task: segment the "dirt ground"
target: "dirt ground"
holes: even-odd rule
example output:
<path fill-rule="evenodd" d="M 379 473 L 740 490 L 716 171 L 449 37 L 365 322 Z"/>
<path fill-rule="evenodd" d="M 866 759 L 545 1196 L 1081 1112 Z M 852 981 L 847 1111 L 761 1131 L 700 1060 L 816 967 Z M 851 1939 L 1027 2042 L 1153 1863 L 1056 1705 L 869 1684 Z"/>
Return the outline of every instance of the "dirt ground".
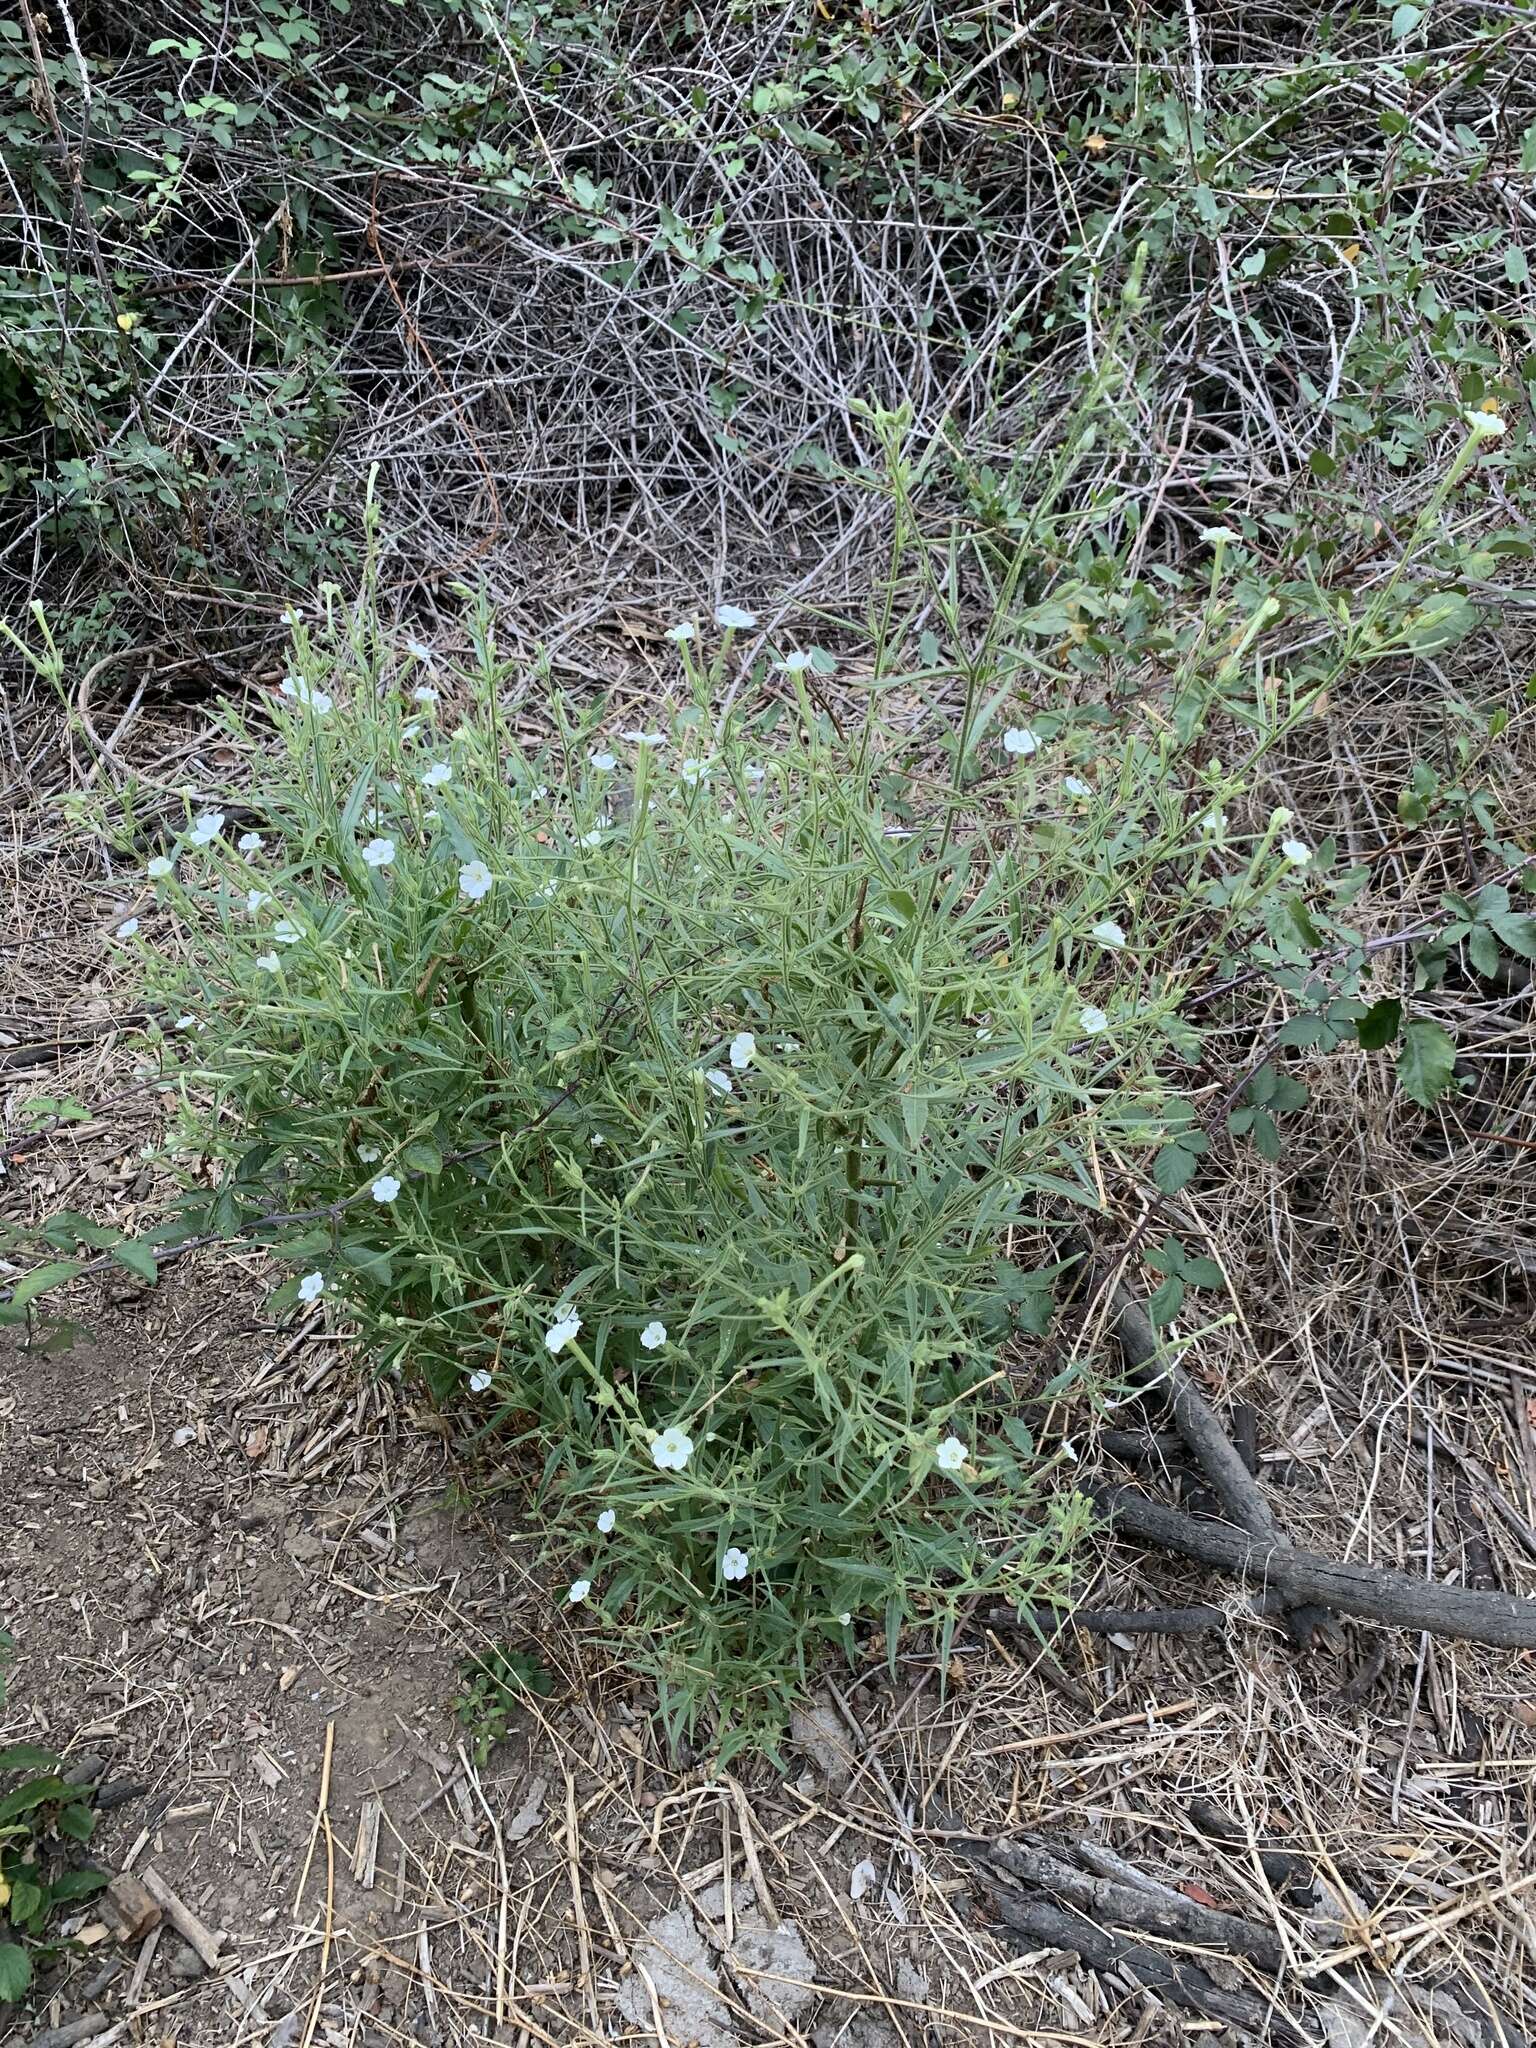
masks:
<path fill-rule="evenodd" d="M 532 1532 L 482 1485 L 473 1455 L 395 1381 L 372 1382 L 325 1318 L 268 1322 L 257 1253 L 202 1252 L 147 1289 L 126 1273 L 74 1288 L 75 1347 L 50 1355 L 0 1331 L 0 1618 L 17 1638 L 4 1729 L 98 1761 L 104 1814 L 92 1853 L 111 1871 L 155 1872 L 214 1937 L 210 1970 L 172 1925 L 120 1947 L 84 1908 L 36 2017 L 0 2019 L 0 2040 L 99 2019 L 94 2041 L 204 2048 L 634 2042 L 681 2048 L 1160 2043 L 1222 2029 L 1003 1924 L 1000 1890 L 956 1834 L 1091 1844 L 1177 1892 L 1277 1929 L 1287 1959 L 1278 1988 L 1253 1966 L 1216 1965 L 1330 2044 L 1518 2041 L 1536 2016 L 1536 1667 L 1520 1657 L 1355 1626 L 1303 1655 L 1229 1583 L 1105 1537 L 1083 1559 L 1082 1592 L 1097 1605 L 1223 1604 L 1228 1625 L 1196 1636 L 1069 1634 L 1051 1646 L 979 1616 L 942 1671 L 923 1642 L 830 1673 L 778 1771 L 667 1755 L 642 1686 L 589 1657 Z M 1536 1595 L 1536 1365 L 1531 1178 L 1450 1118 L 1434 1138 L 1355 1069 L 1315 1082 L 1307 1144 L 1278 1169 L 1243 1167 L 1180 1198 L 1175 1222 L 1235 1276 L 1234 1308 L 1188 1355 L 1212 1400 L 1254 1404 L 1265 1489 L 1293 1540 L 1324 1552 Z M 91 1113 L 13 1151 L 0 1199 L 15 1222 L 73 1207 L 118 1223 L 150 1221 L 157 1191 L 141 1152 L 158 1112 L 116 1013 L 103 935 L 128 898 L 51 802 L 74 772 L 47 740 L 13 764 L 0 1030 L 0 1129 L 14 1149 L 37 1095 L 76 1097 Z M 538 1650 L 555 1679 L 481 1761 L 453 1709 L 465 1655 L 498 1644 Z M 1489 1086 L 1528 1091 L 1531 994 L 1517 988 L 1482 1030 Z M 1261 1849 L 1303 1857 L 1311 1885 L 1277 1883 Z M 1087 1414 L 1066 1416 L 1087 1469 L 1102 1462 Z M 214 779 L 190 738 L 178 772 Z M 1216 1840 L 1202 1799 L 1228 1817 Z"/>

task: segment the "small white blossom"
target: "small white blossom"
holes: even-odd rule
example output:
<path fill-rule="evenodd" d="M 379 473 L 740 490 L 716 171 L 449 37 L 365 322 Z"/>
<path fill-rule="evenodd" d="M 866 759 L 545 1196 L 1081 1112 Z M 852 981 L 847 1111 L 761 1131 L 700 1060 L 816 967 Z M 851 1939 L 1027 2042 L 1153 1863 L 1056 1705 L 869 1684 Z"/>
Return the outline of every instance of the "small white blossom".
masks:
<path fill-rule="evenodd" d="M 1005 731 L 1003 741 L 1005 751 L 1012 755 L 1026 757 L 1034 754 L 1038 749 L 1040 743 L 1036 734 L 1030 728 L 1012 727 Z"/>
<path fill-rule="evenodd" d="M 365 864 L 373 868 L 385 867 L 393 862 L 396 852 L 395 841 L 384 837 L 374 837 L 362 848 L 362 858 Z"/>
<path fill-rule="evenodd" d="M 1081 778 L 1069 775 L 1064 778 L 1062 786 L 1065 793 L 1074 798 L 1085 798 L 1091 796 L 1093 792 L 1092 785 Z"/>
<path fill-rule="evenodd" d="M 1281 852 L 1289 863 L 1299 867 L 1307 865 L 1312 860 L 1312 850 L 1304 843 L 1295 839 L 1285 839 L 1281 845 Z"/>
<path fill-rule="evenodd" d="M 589 756 L 590 764 L 596 772 L 605 774 L 611 772 L 616 765 L 616 757 L 610 752 L 599 750 L 592 752 Z"/>
<path fill-rule="evenodd" d="M 277 973 L 281 965 L 277 953 L 269 952 L 256 956 L 254 964 L 257 968 L 269 973 Z"/>
<path fill-rule="evenodd" d="M 1225 525 L 1212 525 L 1199 530 L 1199 539 L 1208 545 L 1229 544 L 1239 544 L 1242 536 Z"/>
<path fill-rule="evenodd" d="M 969 1455 L 968 1446 L 956 1436 L 950 1435 L 941 1441 L 936 1448 L 935 1461 L 939 1469 L 949 1474 L 962 1471 Z"/>
<path fill-rule="evenodd" d="M 411 693 L 412 701 L 423 706 L 434 706 L 439 700 L 439 692 L 431 686 L 423 684 L 414 688 Z"/>
<path fill-rule="evenodd" d="M 695 628 L 690 622 L 679 622 L 666 631 L 665 637 L 674 644 L 681 645 L 688 643 L 696 637 Z"/>
<path fill-rule="evenodd" d="M 245 899 L 245 907 L 247 915 L 254 918 L 265 904 L 273 900 L 269 893 L 257 888 L 253 888 L 247 892 Z"/>
<path fill-rule="evenodd" d="M 404 642 L 407 651 L 416 658 L 424 663 L 430 664 L 433 659 L 432 650 L 423 642 L 417 638 L 409 637 Z"/>
<path fill-rule="evenodd" d="M 723 1070 L 717 1068 L 705 1071 L 704 1078 L 708 1085 L 719 1095 L 727 1096 L 734 1092 L 734 1084 L 730 1075 Z"/>
<path fill-rule="evenodd" d="M 297 1291 L 298 1300 L 305 1303 L 313 1302 L 323 1292 L 325 1285 L 323 1274 L 318 1270 L 305 1276 L 300 1280 Z"/>
<path fill-rule="evenodd" d="M 569 1311 L 546 1330 L 544 1341 L 547 1349 L 552 1353 L 559 1353 L 582 1329 L 582 1321 L 579 1315 Z"/>
<path fill-rule="evenodd" d="M 1228 822 L 1227 814 L 1219 810 L 1212 810 L 1204 815 L 1199 822 L 1202 833 L 1211 836 L 1219 834 L 1226 830 Z"/>
<path fill-rule="evenodd" d="M 794 651 L 784 657 L 778 665 L 784 673 L 793 676 L 803 675 L 814 666 L 814 657 L 809 651 Z"/>
<path fill-rule="evenodd" d="M 478 1369 L 470 1374 L 469 1387 L 471 1392 L 477 1394 L 483 1393 L 489 1389 L 492 1383 L 492 1375 L 490 1371 L 485 1369 Z"/>
<path fill-rule="evenodd" d="M 1088 1004 L 1080 1011 L 1078 1020 L 1081 1028 L 1085 1033 L 1092 1035 L 1101 1033 L 1108 1028 L 1109 1018 L 1102 1009 Z"/>
<path fill-rule="evenodd" d="M 247 855 L 255 855 L 263 851 L 264 843 L 262 835 L 254 831 L 247 831 L 240 836 L 236 843 L 238 851 Z"/>
<path fill-rule="evenodd" d="M 610 1508 L 602 1511 L 597 1517 L 596 1526 L 598 1533 L 605 1535 L 612 1533 L 616 1525 L 616 1511 Z"/>
<path fill-rule="evenodd" d="M 653 1439 L 650 1447 L 653 1463 L 661 1470 L 683 1471 L 694 1451 L 693 1440 L 680 1428 L 674 1424 Z"/>
<path fill-rule="evenodd" d="M 683 781 L 691 787 L 696 786 L 708 778 L 712 768 L 712 762 L 705 758 L 691 756 L 684 759 L 680 767 L 680 774 Z"/>
<path fill-rule="evenodd" d="M 379 1146 L 371 1144 L 359 1144 L 357 1148 L 358 1159 L 363 1163 L 373 1163 L 378 1161 L 382 1155 Z"/>
<path fill-rule="evenodd" d="M 371 1196 L 377 1204 L 386 1205 L 393 1203 L 397 1198 L 401 1190 L 401 1182 L 393 1175 L 385 1174 L 375 1179 L 371 1185 Z"/>
<path fill-rule="evenodd" d="M 750 1566 L 750 1554 L 734 1546 L 727 1549 L 721 1561 L 721 1575 L 727 1581 L 741 1581 L 747 1576 Z"/>
<path fill-rule="evenodd" d="M 130 917 L 117 926 L 116 937 L 124 940 L 132 938 L 139 931 L 139 921 L 137 917 Z"/>
<path fill-rule="evenodd" d="M 1508 422 L 1497 413 L 1478 410 L 1468 414 L 1468 424 L 1474 436 L 1480 439 L 1498 439 L 1507 432 Z"/>
<path fill-rule="evenodd" d="M 188 835 L 191 844 L 199 846 L 209 845 L 220 836 L 224 823 L 224 814 L 219 811 L 209 810 L 198 815 Z"/>
<path fill-rule="evenodd" d="M 548 786 L 541 783 L 532 787 L 528 794 L 530 801 L 541 801 L 549 795 Z"/>
<path fill-rule="evenodd" d="M 580 1604 L 586 1600 L 591 1590 L 591 1581 L 585 1578 L 576 1578 L 571 1584 L 566 1595 L 568 1604 Z"/>
<path fill-rule="evenodd" d="M 603 834 L 600 828 L 595 828 L 580 836 L 579 842 L 582 847 L 590 849 L 599 846 L 602 842 Z"/>
<path fill-rule="evenodd" d="M 851 1625 L 852 1619 L 851 1611 L 844 1611 L 837 1616 L 837 1620 L 842 1626 L 847 1627 Z"/>
<path fill-rule="evenodd" d="M 730 1043 L 729 1054 L 731 1066 L 738 1071 L 743 1071 L 750 1066 L 756 1052 L 756 1038 L 749 1032 L 743 1031 L 735 1035 Z"/>
<path fill-rule="evenodd" d="M 750 629 L 757 624 L 755 615 L 746 609 L 730 604 L 722 603 L 715 608 L 715 623 L 724 630 Z"/>
<path fill-rule="evenodd" d="M 450 782 L 453 772 L 450 764 L 444 761 L 432 763 L 422 774 L 421 779 L 424 786 L 435 788 Z"/>
<path fill-rule="evenodd" d="M 175 1028 L 178 1032 L 184 1032 L 192 1029 L 196 1021 L 192 1013 L 186 1013 L 176 1019 Z"/>
<path fill-rule="evenodd" d="M 765 780 L 767 771 L 763 765 L 749 762 L 743 765 L 743 778 L 749 785 L 758 786 Z"/>
<path fill-rule="evenodd" d="M 485 863 L 476 858 L 459 869 L 459 889 L 462 896 L 471 901 L 478 902 L 488 894 L 493 884 L 493 877 Z"/>
<path fill-rule="evenodd" d="M 172 874 L 174 867 L 173 861 L 165 856 L 156 856 L 147 863 L 146 872 L 147 878 L 153 881 L 167 878 Z"/>
<path fill-rule="evenodd" d="M 282 919 L 274 926 L 272 936 L 279 944 L 290 945 L 296 943 L 303 937 L 303 927 L 292 920 Z"/>
<path fill-rule="evenodd" d="M 638 729 L 622 732 L 621 738 L 627 743 L 643 747 L 657 747 L 665 744 L 665 735 L 661 732 L 650 732 Z"/>
<path fill-rule="evenodd" d="M 602 1147 L 606 1142 L 604 1134 L 600 1132 L 596 1132 L 590 1137 L 589 1144 L 592 1149 L 596 1149 Z"/>
<path fill-rule="evenodd" d="M 664 1346 L 667 1340 L 667 1331 L 665 1325 L 658 1319 L 654 1319 L 645 1326 L 640 1335 L 640 1344 L 648 1350 L 654 1351 Z"/>
<path fill-rule="evenodd" d="M 289 675 L 279 687 L 282 695 L 309 708 L 318 716 L 326 715 L 333 707 L 333 700 L 327 692 L 313 688 L 303 676 Z"/>
<path fill-rule="evenodd" d="M 1104 920 L 1092 926 L 1090 935 L 1102 945 L 1112 950 L 1123 948 L 1126 942 L 1126 935 L 1120 924 L 1113 920 Z"/>

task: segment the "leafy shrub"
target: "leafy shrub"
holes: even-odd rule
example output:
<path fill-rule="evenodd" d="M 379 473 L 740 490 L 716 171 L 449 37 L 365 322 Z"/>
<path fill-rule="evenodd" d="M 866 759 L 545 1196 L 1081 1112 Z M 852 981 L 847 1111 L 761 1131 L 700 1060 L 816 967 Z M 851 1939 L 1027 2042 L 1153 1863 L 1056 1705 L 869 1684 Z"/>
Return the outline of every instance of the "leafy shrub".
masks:
<path fill-rule="evenodd" d="M 48 1938 L 49 1923 L 63 1907 L 90 1897 L 108 1882 L 107 1873 L 94 1868 L 60 1868 L 70 1845 L 88 1841 L 96 1826 L 91 1789 L 67 1783 L 59 1756 L 31 1743 L 0 1748 L 0 2007 L 23 1999 L 33 1978 L 35 1956 L 51 1954 L 55 1945 Z"/>
<path fill-rule="evenodd" d="M 1239 787 L 1215 760 L 1193 767 L 1198 713 L 1115 738 L 1093 702 L 1008 722 L 1027 611 L 1009 611 L 964 655 L 964 714 L 939 753 L 883 719 L 884 693 L 937 690 L 953 667 L 896 671 L 904 627 L 876 641 L 866 715 L 849 730 L 823 704 L 829 655 L 792 651 L 726 689 L 741 614 L 675 632 L 683 707 L 649 733 L 553 699 L 546 731 L 530 734 L 487 615 L 474 620 L 475 660 L 451 671 L 380 636 L 366 593 L 354 613 L 295 639 L 292 674 L 271 703 L 277 749 L 230 713 L 231 738 L 252 753 L 251 789 L 201 814 L 150 871 L 156 899 L 120 935 L 141 953 L 182 1101 L 175 1138 L 199 1183 L 161 1242 L 199 1230 L 258 1238 L 289 1271 L 273 1305 L 324 1303 L 356 1324 L 367 1353 L 477 1424 L 488 1456 L 535 1501 L 568 1560 L 550 1590 L 655 1677 L 675 1730 L 718 1712 L 725 1748 L 770 1737 L 816 1652 L 873 1623 L 891 1647 L 911 1619 L 946 1630 L 974 1594 L 1025 1602 L 1049 1595 L 1085 1511 L 1069 1491 L 1047 1500 L 1034 1405 L 1063 1391 L 1024 1365 L 1011 1338 L 1046 1329 L 1057 1262 L 1012 1263 L 1007 1246 L 1042 1243 L 1076 1205 L 1100 1206 L 1104 1161 L 1158 1145 L 1186 1112 L 1157 1070 L 1195 1056 L 1200 1039 L 1178 1010 L 1191 978 L 1283 911 L 1292 886 L 1278 819 L 1229 866 L 1220 807 Z"/>

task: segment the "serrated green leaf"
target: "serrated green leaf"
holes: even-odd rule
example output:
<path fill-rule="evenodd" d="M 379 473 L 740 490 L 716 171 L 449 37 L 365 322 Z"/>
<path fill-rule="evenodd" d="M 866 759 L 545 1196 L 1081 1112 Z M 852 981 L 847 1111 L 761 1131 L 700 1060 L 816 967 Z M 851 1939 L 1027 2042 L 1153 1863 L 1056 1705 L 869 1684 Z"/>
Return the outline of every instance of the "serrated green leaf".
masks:
<path fill-rule="evenodd" d="M 152 1251 L 147 1247 L 135 1241 L 124 1241 L 112 1247 L 112 1257 L 140 1277 L 153 1284 L 158 1277 L 158 1264 Z"/>
<path fill-rule="evenodd" d="M 15 2003 L 23 1997 L 30 1983 L 32 1974 L 31 1963 L 24 1950 L 16 1943 L 0 1943 L 0 2003 Z"/>
<path fill-rule="evenodd" d="M 1180 1192 L 1194 1176 L 1199 1164 L 1199 1156 L 1191 1147 L 1175 1143 L 1163 1146 L 1154 1157 L 1151 1170 L 1154 1182 L 1163 1193 L 1170 1195 Z"/>
<path fill-rule="evenodd" d="M 1432 1106 L 1450 1087 L 1454 1074 L 1455 1042 L 1442 1025 L 1429 1018 L 1414 1018 L 1403 1028 L 1401 1052 L 1396 1063 L 1396 1071 L 1400 1087 L 1411 1100 L 1425 1108 Z"/>
<path fill-rule="evenodd" d="M 1358 1020 L 1356 1027 L 1358 1042 L 1364 1050 L 1373 1051 L 1382 1049 L 1396 1039 L 1401 1024 L 1403 1007 L 1401 1001 L 1393 996 L 1375 1001 L 1364 1017 Z"/>

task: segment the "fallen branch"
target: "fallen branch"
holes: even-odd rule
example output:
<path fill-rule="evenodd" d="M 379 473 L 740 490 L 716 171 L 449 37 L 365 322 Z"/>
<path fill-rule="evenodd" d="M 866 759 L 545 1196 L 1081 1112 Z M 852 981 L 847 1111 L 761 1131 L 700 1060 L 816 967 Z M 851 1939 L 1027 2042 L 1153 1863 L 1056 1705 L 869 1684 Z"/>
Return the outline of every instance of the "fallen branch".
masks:
<path fill-rule="evenodd" d="M 1083 1489 L 1116 1528 L 1160 1548 L 1255 1582 L 1294 1605 L 1317 1605 L 1359 1619 L 1502 1648 L 1536 1650 L 1536 1600 L 1440 1584 L 1387 1568 L 1331 1560 L 1220 1522 L 1203 1521 L 1157 1504 L 1123 1487 L 1099 1484 Z"/>
<path fill-rule="evenodd" d="M 1309 2036 L 1271 2002 L 1247 1991 L 1226 1988 L 1193 1961 L 1169 1956 L 1134 1938 L 1100 1928 L 1077 1911 L 1040 1897 L 1029 1897 L 1005 1888 L 999 1894 L 999 1912 L 1004 1925 L 1029 1941 L 1076 1953 L 1083 1963 L 1096 1971 L 1112 1971 L 1129 1977 L 1184 2010 L 1219 2019 L 1257 2035 L 1269 2035 L 1293 2048 L 1302 2048 Z"/>

